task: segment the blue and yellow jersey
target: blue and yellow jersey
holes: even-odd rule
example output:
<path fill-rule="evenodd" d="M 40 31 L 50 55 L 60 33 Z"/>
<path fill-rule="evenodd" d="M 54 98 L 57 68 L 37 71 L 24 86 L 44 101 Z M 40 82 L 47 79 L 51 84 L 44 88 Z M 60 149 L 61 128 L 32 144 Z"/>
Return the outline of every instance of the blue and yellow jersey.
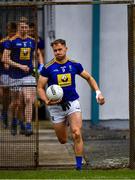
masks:
<path fill-rule="evenodd" d="M 37 48 L 41 49 L 42 51 L 44 48 L 44 40 L 40 37 L 38 37 Z"/>
<path fill-rule="evenodd" d="M 29 66 L 31 70 L 33 67 L 32 63 L 33 53 L 35 49 L 35 42 L 33 38 L 29 37 L 29 36 L 24 39 L 18 36 L 20 35 L 16 35 L 12 37 L 9 42 L 6 43 L 6 49 L 11 50 L 11 60 L 15 62 L 20 64 Z M 29 73 L 31 72 L 27 73 L 22 70 L 18 68 L 13 68 L 15 67 L 10 66 L 9 73 L 10 77 L 15 79 L 22 78 L 31 74 Z"/>
<path fill-rule="evenodd" d="M 76 93 L 75 77 L 76 75 L 80 75 L 80 74 L 83 70 L 83 68 L 81 64 L 77 62 L 72 60 L 68 60 L 63 64 L 62 64 L 58 62 L 54 59 L 48 63 L 42 70 L 40 74 L 43 76 L 48 78 L 48 86 L 52 85 L 53 84 L 57 84 L 61 86 L 64 92 L 63 100 L 66 101 L 72 101 L 79 98 L 79 96 L 77 92 Z"/>
<path fill-rule="evenodd" d="M 4 65 L 1 61 L 1 57 L 2 59 L 3 52 L 6 46 L 6 42 L 7 44 L 9 42 L 9 38 L 7 35 L 7 37 L 2 39 L 0 42 L 0 75 L 3 74 L 8 74 L 9 72 L 9 70 L 4 68 Z"/>

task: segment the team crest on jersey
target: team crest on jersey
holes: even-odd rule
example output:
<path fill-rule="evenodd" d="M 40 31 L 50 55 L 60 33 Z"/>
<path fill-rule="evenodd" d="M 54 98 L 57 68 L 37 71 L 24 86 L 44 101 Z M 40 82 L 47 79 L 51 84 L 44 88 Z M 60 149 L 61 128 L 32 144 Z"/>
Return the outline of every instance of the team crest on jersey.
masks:
<path fill-rule="evenodd" d="M 29 60 L 30 58 L 30 53 L 31 49 L 29 48 L 21 48 L 20 51 L 20 60 Z"/>
<path fill-rule="evenodd" d="M 72 83 L 71 78 L 71 74 L 69 73 L 65 74 L 59 74 L 57 75 L 58 83 L 61 87 L 63 87 L 70 86 Z"/>
<path fill-rule="evenodd" d="M 66 66 L 62 66 L 61 68 L 63 73 L 65 72 Z"/>
<path fill-rule="evenodd" d="M 25 48 L 26 46 L 27 48 L 27 42 L 23 42 Z"/>

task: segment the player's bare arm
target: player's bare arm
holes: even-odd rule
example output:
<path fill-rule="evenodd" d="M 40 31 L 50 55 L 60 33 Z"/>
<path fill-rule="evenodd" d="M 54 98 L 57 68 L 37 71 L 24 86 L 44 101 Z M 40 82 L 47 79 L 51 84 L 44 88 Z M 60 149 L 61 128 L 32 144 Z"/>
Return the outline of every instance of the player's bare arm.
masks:
<path fill-rule="evenodd" d="M 40 97 L 45 103 L 46 104 L 48 104 L 49 99 L 48 101 L 47 97 L 45 93 L 45 90 L 44 89 L 48 81 L 48 78 L 46 78 L 40 75 L 38 81 L 37 87 L 38 93 Z"/>
<path fill-rule="evenodd" d="M 41 71 L 44 66 L 44 57 L 40 49 L 38 48 L 37 53 L 38 62 L 39 64 L 38 71 L 40 74 Z"/>
<path fill-rule="evenodd" d="M 39 64 L 44 64 L 44 59 L 42 53 L 40 49 L 38 49 L 37 52 Z"/>
<path fill-rule="evenodd" d="M 47 105 L 52 105 L 57 104 L 61 101 L 57 100 L 59 101 L 53 101 L 48 99 L 45 92 L 45 87 L 47 84 L 48 80 L 49 79 L 40 75 L 38 80 L 38 84 L 37 87 L 38 93 L 40 97 L 45 103 Z"/>
<path fill-rule="evenodd" d="M 29 72 L 29 67 L 26 65 L 22 65 L 11 60 L 10 58 L 11 50 L 9 50 L 5 49 L 3 53 L 2 60 L 2 61 L 5 65 L 7 65 L 5 64 L 10 65 L 14 67 L 19 68 L 26 72 Z"/>
<path fill-rule="evenodd" d="M 91 88 L 96 92 L 96 96 L 97 102 L 101 105 L 103 105 L 105 102 L 105 100 L 100 90 L 99 89 L 99 88 L 94 78 L 85 70 L 83 70 L 83 72 L 79 75 L 86 80 L 87 80 L 88 83 Z"/>

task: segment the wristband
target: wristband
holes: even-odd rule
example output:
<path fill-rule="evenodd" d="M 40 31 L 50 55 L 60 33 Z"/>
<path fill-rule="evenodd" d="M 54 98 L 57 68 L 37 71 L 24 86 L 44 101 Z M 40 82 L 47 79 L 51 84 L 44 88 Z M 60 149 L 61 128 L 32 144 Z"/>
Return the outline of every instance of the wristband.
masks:
<path fill-rule="evenodd" d="M 101 91 L 100 90 L 96 90 L 96 99 L 98 99 L 98 97 L 101 93 Z"/>
<path fill-rule="evenodd" d="M 38 68 L 38 69 L 39 74 L 44 66 L 44 64 L 40 64 Z"/>

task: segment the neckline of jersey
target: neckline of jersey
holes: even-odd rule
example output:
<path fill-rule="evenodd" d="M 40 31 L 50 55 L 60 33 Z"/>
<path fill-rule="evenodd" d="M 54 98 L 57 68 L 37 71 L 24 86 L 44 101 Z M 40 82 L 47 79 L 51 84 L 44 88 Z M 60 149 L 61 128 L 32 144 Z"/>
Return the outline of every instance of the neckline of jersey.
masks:
<path fill-rule="evenodd" d="M 54 60 L 54 61 L 58 63 L 59 64 L 64 64 L 69 61 L 69 57 L 67 57 L 63 60 L 65 61 L 63 62 L 58 61 L 55 57 Z"/>
<path fill-rule="evenodd" d="M 20 38 L 21 40 L 25 40 L 30 37 L 30 36 L 27 35 L 23 38 L 23 37 L 21 37 L 17 32 L 15 36 L 13 36 L 13 37 Z M 11 38 L 12 38 L 12 37 Z"/>

